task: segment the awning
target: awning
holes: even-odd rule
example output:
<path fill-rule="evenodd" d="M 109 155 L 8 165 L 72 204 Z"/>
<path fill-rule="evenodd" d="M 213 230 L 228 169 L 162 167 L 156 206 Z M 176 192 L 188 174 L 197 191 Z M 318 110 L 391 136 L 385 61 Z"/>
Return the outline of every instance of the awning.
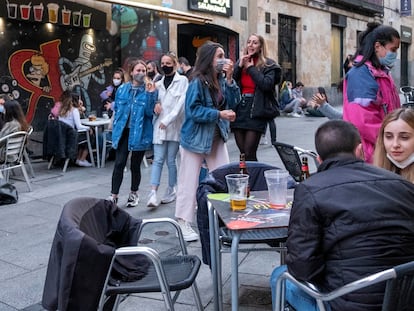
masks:
<path fill-rule="evenodd" d="M 198 15 L 193 14 L 161 6 L 142 3 L 136 1 L 130 0 L 100 0 L 101 2 L 105 2 L 113 4 L 118 4 L 126 6 L 133 7 L 155 11 L 161 15 L 159 16 L 164 16 L 168 18 L 200 24 L 204 24 L 212 21 L 212 19 L 204 16 Z"/>

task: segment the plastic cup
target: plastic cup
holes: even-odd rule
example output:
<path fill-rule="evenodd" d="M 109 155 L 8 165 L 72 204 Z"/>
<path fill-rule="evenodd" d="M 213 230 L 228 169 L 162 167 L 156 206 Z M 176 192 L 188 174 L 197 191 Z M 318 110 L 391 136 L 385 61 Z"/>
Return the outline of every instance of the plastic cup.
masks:
<path fill-rule="evenodd" d="M 21 4 L 20 6 L 20 10 L 21 18 L 24 20 L 28 20 L 30 17 L 31 8 L 31 4 L 27 5 L 25 5 Z"/>
<path fill-rule="evenodd" d="M 73 25 L 76 26 L 80 26 L 81 15 L 81 11 L 75 11 L 77 12 L 73 12 L 72 15 Z"/>
<path fill-rule="evenodd" d="M 88 14 L 83 14 L 83 27 L 90 27 L 91 17 L 92 14 L 90 13 Z"/>
<path fill-rule="evenodd" d="M 228 192 L 230 196 L 230 206 L 233 211 L 242 210 L 246 209 L 247 201 L 247 192 L 249 181 L 249 175 L 245 174 L 230 174 L 225 176 L 228 188 Z"/>
<path fill-rule="evenodd" d="M 17 4 L 15 3 L 7 3 L 8 17 L 11 18 L 16 19 L 17 17 Z"/>
<path fill-rule="evenodd" d="M 34 16 L 35 21 L 41 22 L 43 19 L 43 17 L 44 7 L 42 2 L 41 4 L 33 6 Z"/>
<path fill-rule="evenodd" d="M 282 209 L 286 207 L 287 197 L 287 182 L 289 174 L 286 170 L 278 169 L 273 170 L 268 170 L 264 172 L 264 174 L 268 188 L 268 195 L 270 207 L 276 209 Z"/>
<path fill-rule="evenodd" d="M 65 25 L 70 25 L 70 23 L 71 11 L 66 9 L 66 8 L 61 11 L 62 20 L 62 24 Z"/>

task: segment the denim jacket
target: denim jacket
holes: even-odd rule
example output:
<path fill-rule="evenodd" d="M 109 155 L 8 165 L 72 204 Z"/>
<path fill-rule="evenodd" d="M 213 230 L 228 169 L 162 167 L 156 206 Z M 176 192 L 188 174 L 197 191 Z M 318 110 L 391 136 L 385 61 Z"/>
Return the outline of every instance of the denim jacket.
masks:
<path fill-rule="evenodd" d="M 135 92 L 130 81 L 121 85 L 118 89 L 115 97 L 113 129 L 112 136 L 112 146 L 116 150 L 125 127 L 130 127 L 128 142 L 128 150 L 133 151 L 140 151 L 150 149 L 152 143 L 153 131 L 152 121 L 155 102 L 157 96 L 157 92 L 149 92 L 145 91 L 145 86 L 139 86 Z"/>
<path fill-rule="evenodd" d="M 207 86 L 202 84 L 197 77 L 190 82 L 186 95 L 185 106 L 185 119 L 181 131 L 181 138 L 180 143 L 183 148 L 195 153 L 210 153 L 213 141 L 213 137 L 215 130 L 215 126 L 218 125 L 222 139 L 227 142 L 229 129 L 229 121 L 225 120 L 219 118 L 219 111 L 215 106 Z M 225 109 L 235 109 L 240 99 L 240 89 L 234 81 L 228 86 L 223 76 L 219 80 L 225 103 Z"/>

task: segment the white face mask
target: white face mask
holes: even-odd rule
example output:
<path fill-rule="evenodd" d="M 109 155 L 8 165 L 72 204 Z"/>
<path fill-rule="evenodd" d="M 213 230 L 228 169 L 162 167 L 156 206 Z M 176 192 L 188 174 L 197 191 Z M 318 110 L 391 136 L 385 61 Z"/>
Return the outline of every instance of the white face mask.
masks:
<path fill-rule="evenodd" d="M 403 169 L 407 167 L 411 164 L 414 163 L 414 153 L 405 160 L 401 162 L 399 162 L 395 160 L 387 153 L 386 155 L 389 160 L 396 166 L 401 169 Z"/>
<path fill-rule="evenodd" d="M 121 83 L 121 79 L 113 79 L 113 82 L 114 86 L 119 86 Z"/>

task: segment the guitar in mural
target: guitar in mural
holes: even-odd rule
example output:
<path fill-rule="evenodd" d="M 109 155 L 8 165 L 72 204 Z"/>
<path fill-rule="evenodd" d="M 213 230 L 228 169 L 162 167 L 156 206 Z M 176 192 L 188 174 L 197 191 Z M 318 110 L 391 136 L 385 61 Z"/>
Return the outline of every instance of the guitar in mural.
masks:
<path fill-rule="evenodd" d="M 73 71 L 71 73 L 62 75 L 60 79 L 62 90 L 72 90 L 76 85 L 82 86 L 81 78 L 101 69 L 104 67 L 107 67 L 112 65 L 112 60 L 110 59 L 105 59 L 104 63 L 83 71 L 79 71 L 81 70 L 81 66 L 79 66 L 75 67 Z"/>

